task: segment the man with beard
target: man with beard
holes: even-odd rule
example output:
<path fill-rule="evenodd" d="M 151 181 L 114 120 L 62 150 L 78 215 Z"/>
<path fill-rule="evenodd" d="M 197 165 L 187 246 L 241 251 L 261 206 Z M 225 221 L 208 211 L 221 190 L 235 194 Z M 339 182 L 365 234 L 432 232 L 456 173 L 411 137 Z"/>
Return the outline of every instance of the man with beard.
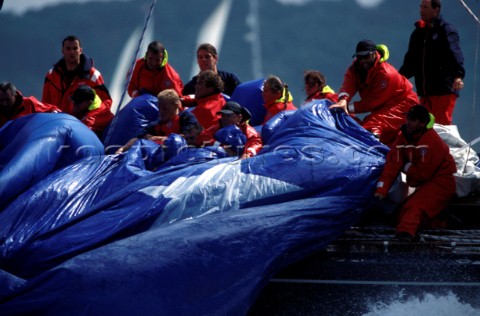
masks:
<path fill-rule="evenodd" d="M 386 62 L 389 55 L 387 47 L 383 45 L 377 45 L 370 40 L 361 40 L 356 47 L 355 59 L 344 75 L 344 79 L 338 95 L 338 102 L 329 108 L 341 108 L 350 113 L 370 113 L 362 120 L 357 119 L 362 126 L 374 134 L 383 144 L 390 145 L 394 141 L 400 127 L 404 122 L 404 113 L 408 111 L 410 107 L 418 103 L 418 98 L 411 83 L 390 64 Z M 357 101 L 351 102 L 357 91 L 361 99 Z"/>

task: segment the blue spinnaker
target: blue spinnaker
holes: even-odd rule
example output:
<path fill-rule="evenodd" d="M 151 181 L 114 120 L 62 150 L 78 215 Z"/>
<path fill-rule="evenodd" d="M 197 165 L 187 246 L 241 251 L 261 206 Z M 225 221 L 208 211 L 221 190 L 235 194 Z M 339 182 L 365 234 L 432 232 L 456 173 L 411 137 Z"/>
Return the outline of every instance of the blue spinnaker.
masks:
<path fill-rule="evenodd" d="M 124 145 L 132 138 L 145 134 L 147 127 L 158 119 L 159 114 L 157 104 L 158 102 L 157 97 L 150 94 L 143 94 L 131 100 L 117 113 L 112 121 L 105 131 L 104 131 L 102 140 L 107 154 L 111 154 L 115 153 L 117 149 Z"/>
<path fill-rule="evenodd" d="M 4 270 L 0 275 L 0 315 L 15 315 L 19 313 L 85 315 L 90 313 L 165 315 L 245 315 L 270 277 L 281 269 L 315 251 L 325 247 L 359 219 L 371 201 L 376 181 L 382 169 L 387 148 L 378 142 L 344 113 L 329 112 L 326 101 L 316 100 L 293 113 L 273 131 L 265 148 L 258 156 L 244 160 L 233 158 L 215 159 L 207 147 L 197 157 L 187 150 L 167 162 L 150 159 L 158 148 L 154 143 L 142 140 L 125 154 L 85 159 L 52 174 L 34 186 L 0 214 L 0 235 L 4 242 L 0 247 L 0 267 Z"/>
<path fill-rule="evenodd" d="M 252 115 L 249 123 L 253 126 L 257 126 L 263 123 L 266 112 L 262 95 L 263 84 L 266 78 L 261 78 L 256 80 L 244 82 L 237 86 L 232 94 L 230 100 L 234 101 L 238 103 L 249 110 Z"/>
<path fill-rule="evenodd" d="M 104 148 L 97 136 L 80 121 L 74 117 L 63 113 L 39 113 L 29 115 L 10 121 L 0 129 L 0 210 L 4 207 L 14 198 L 53 171 L 64 167 L 86 157 L 95 156 L 100 156 L 104 154 Z"/>

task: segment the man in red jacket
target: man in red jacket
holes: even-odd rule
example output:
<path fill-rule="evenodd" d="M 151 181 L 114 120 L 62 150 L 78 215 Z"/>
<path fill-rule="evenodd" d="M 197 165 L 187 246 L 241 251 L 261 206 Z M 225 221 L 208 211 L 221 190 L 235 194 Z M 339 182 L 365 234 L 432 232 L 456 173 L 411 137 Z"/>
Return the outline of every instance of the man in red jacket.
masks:
<path fill-rule="evenodd" d="M 136 61 L 135 65 L 128 87 L 128 93 L 132 98 L 147 93 L 157 96 L 159 92 L 168 89 L 174 89 L 180 96 L 184 87 L 180 77 L 173 67 L 168 62 L 168 55 L 167 51 L 162 43 L 158 41 L 154 41 L 149 44 L 144 58 L 141 58 Z"/>
<path fill-rule="evenodd" d="M 43 103 L 39 101 L 34 97 L 23 97 L 13 84 L 8 82 L 2 82 L 0 85 L 0 127 L 4 125 L 7 121 L 30 114 L 44 112 L 61 112 L 59 108 L 54 105 Z"/>
<path fill-rule="evenodd" d="M 72 114 L 84 123 L 89 128 L 96 133 L 100 139 L 104 130 L 110 123 L 113 118 L 113 114 L 110 110 L 111 100 L 102 101 L 93 89 L 87 85 L 81 85 L 76 89 L 71 98 L 74 105 L 73 113 Z"/>
<path fill-rule="evenodd" d="M 222 128 L 232 125 L 236 125 L 246 137 L 246 142 L 243 150 L 240 156 L 241 159 L 245 159 L 254 156 L 262 149 L 263 143 L 260 134 L 253 127 L 248 124 L 248 120 L 252 117 L 249 111 L 236 102 L 232 101 L 228 101 L 218 113 L 222 117 L 218 120 L 218 124 L 214 125 L 200 133 L 196 140 L 196 146 L 207 146 L 215 144 L 215 134 Z"/>
<path fill-rule="evenodd" d="M 390 145 L 394 141 L 400 127 L 404 122 L 404 113 L 408 111 L 410 107 L 418 103 L 418 97 L 414 91 L 411 83 L 404 77 L 390 64 L 386 62 L 388 58 L 388 48 L 384 45 L 377 45 L 369 40 L 361 40 L 356 47 L 355 59 L 344 75 L 344 80 L 338 95 L 338 102 L 330 107 L 339 107 L 351 113 L 370 113 L 360 122 L 363 127 L 373 133 L 383 144 Z M 361 101 L 350 102 L 358 91 Z"/>
<path fill-rule="evenodd" d="M 377 184 L 375 196 L 381 199 L 386 198 L 390 188 L 401 172 L 406 173 L 407 185 L 415 188 L 415 192 L 404 201 L 399 214 L 399 221 L 396 228 L 396 235 L 398 239 L 414 240 L 417 235 L 417 231 L 421 225 L 428 226 L 439 213 L 446 208 L 449 202 L 456 192 L 456 182 L 453 174 L 457 171 L 456 165 L 448 147 L 433 128 L 434 118 L 423 105 L 414 105 L 407 114 L 407 123 L 401 127 L 401 131 L 387 155 L 385 166 Z"/>
<path fill-rule="evenodd" d="M 110 101 L 110 105 L 112 100 L 108 90 L 105 85 L 103 77 L 99 70 L 95 68 L 93 59 L 84 54 L 78 37 L 72 35 L 66 37 L 62 43 L 62 51 L 63 57 L 50 69 L 45 78 L 42 97 L 42 102 L 53 104 L 60 108 L 63 112 L 73 114 L 73 105 L 70 98 L 75 90 L 81 85 L 87 85 L 93 88 L 102 101 Z"/>
<path fill-rule="evenodd" d="M 186 107 L 193 107 L 192 113 L 194 114 L 201 126 L 205 129 L 207 129 L 216 124 L 219 118 L 218 112 L 222 109 L 226 102 L 222 92 L 224 88 L 224 84 L 219 74 L 211 70 L 201 71 L 197 78 L 195 88 L 195 96 L 193 100 L 188 96 L 184 96 L 182 99 L 182 104 Z"/>

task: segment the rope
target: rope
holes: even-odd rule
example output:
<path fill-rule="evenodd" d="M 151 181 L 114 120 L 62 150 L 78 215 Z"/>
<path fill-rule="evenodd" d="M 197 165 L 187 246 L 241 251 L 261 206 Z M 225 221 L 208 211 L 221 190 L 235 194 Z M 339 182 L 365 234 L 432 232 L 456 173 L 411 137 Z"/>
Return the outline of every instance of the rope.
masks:
<path fill-rule="evenodd" d="M 132 76 L 134 67 L 136 62 L 141 45 L 143 40 L 151 17 L 157 0 L 152 0 L 148 15 L 147 16 L 143 28 L 141 35 L 139 39 L 135 54 L 128 72 L 123 91 L 118 105 L 114 114 L 114 118 L 110 127 L 109 128 L 108 133 L 105 139 L 104 143 L 108 144 L 111 137 L 112 130 L 113 130 L 117 120 L 117 115 L 125 96 L 130 81 Z"/>
<path fill-rule="evenodd" d="M 472 128 L 470 130 L 470 139 L 472 140 L 469 144 L 468 152 L 467 155 L 467 159 L 465 159 L 465 168 L 462 172 L 462 178 L 466 171 L 467 163 L 470 157 L 474 134 L 473 127 L 476 121 L 475 116 L 476 93 L 477 79 L 477 73 L 476 69 L 478 69 L 478 57 L 480 38 L 480 24 L 479 19 L 475 17 L 477 23 L 477 37 L 475 53 L 473 79 L 473 86 L 474 86 L 472 98 L 471 119 L 471 124 Z M 459 0 L 462 1 L 464 0 Z"/>
<path fill-rule="evenodd" d="M 464 1 L 465 0 L 459 0 L 460 2 L 467 11 L 470 16 L 474 19 L 477 24 L 477 39 L 475 53 L 474 66 L 474 70 L 478 69 L 478 57 L 480 37 L 480 20 L 472 11 Z M 475 122 L 475 113 L 476 95 L 476 91 L 475 87 L 477 86 L 476 81 L 477 83 L 477 73 L 478 72 L 474 71 L 473 78 L 473 85 L 474 89 L 473 90 L 471 116 L 470 115 L 471 120 L 471 124 L 472 128 L 470 130 L 470 139 L 473 139 L 474 135 L 473 127 Z M 464 168 L 462 168 L 462 177 L 464 176 L 466 171 L 468 160 L 470 156 L 471 152 L 471 148 L 474 144 L 474 141 L 472 141 L 467 145 L 469 146 L 467 154 L 467 158 L 465 162 Z"/>
<path fill-rule="evenodd" d="M 480 20 L 479 19 L 471 10 L 468 6 L 463 0 L 459 0 L 463 6 L 464 6 L 467 11 L 475 20 L 478 24 L 480 24 Z"/>

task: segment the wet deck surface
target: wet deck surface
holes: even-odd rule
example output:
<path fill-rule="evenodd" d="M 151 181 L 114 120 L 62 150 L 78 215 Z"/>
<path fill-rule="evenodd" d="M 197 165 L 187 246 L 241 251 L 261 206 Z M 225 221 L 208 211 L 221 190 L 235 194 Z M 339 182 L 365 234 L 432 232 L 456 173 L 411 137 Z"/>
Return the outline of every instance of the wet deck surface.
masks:
<path fill-rule="evenodd" d="M 426 293 L 437 295 L 445 295 L 452 293 L 464 302 L 480 308 L 480 246 L 464 244 L 457 245 L 453 248 L 442 242 L 425 244 L 407 245 L 399 243 L 368 242 L 364 244 L 346 245 L 341 243 L 332 245 L 326 250 L 317 253 L 289 267 L 272 278 L 251 309 L 249 315 L 361 315 L 368 311 L 368 306 L 377 302 L 387 303 L 402 297 L 420 296 Z"/>
<path fill-rule="evenodd" d="M 318 252 L 285 269 L 273 277 L 260 295 L 250 311 L 249 316 L 264 315 L 359 315 L 368 312 L 368 306 L 377 302 L 386 303 L 390 301 L 424 294 L 445 295 L 452 292 L 462 302 L 480 309 L 480 198 L 468 198 L 452 202 L 447 214 L 448 228 L 442 229 L 422 230 L 420 242 L 401 242 L 394 239 L 394 228 L 390 226 L 365 226 L 353 227 L 326 249 Z"/>

